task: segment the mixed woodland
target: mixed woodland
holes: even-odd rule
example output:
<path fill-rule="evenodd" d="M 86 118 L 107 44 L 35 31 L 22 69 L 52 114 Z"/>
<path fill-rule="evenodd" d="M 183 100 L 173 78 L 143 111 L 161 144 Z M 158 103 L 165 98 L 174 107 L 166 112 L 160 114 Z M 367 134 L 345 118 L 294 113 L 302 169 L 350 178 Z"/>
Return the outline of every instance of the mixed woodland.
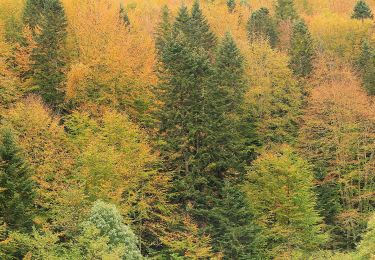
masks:
<path fill-rule="evenodd" d="M 0 0 L 0 259 L 54 260 L 111 259 L 310 259 L 375 260 L 375 25 L 374 20 L 375 0 L 83 0 Z"/>

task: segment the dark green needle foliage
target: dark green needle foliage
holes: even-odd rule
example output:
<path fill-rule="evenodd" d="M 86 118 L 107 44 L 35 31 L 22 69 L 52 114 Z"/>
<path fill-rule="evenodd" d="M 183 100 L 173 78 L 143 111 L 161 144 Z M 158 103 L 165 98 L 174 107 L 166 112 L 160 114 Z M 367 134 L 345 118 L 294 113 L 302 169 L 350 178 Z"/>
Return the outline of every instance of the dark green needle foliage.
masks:
<path fill-rule="evenodd" d="M 160 125 L 159 131 L 162 141 L 161 149 L 167 170 L 174 172 L 173 188 L 174 192 L 174 201 L 180 204 L 182 210 L 190 214 L 200 226 L 202 231 L 211 235 L 214 251 L 223 252 L 229 258 L 234 251 L 237 256 L 246 256 L 252 253 L 253 247 L 250 241 L 253 236 L 254 231 L 251 227 L 251 218 L 233 209 L 232 215 L 228 214 L 227 209 L 223 209 L 222 200 L 227 195 L 223 184 L 227 181 L 233 185 L 240 180 L 244 173 L 245 142 L 241 134 L 239 115 L 245 89 L 243 76 L 244 72 L 242 56 L 230 34 L 226 35 L 215 52 L 216 37 L 211 31 L 206 20 L 201 11 L 197 2 L 195 2 L 190 16 L 186 6 L 181 7 L 171 27 L 166 10 L 163 13 L 156 40 L 160 64 L 159 75 L 161 83 L 159 87 L 162 106 L 159 112 Z M 230 236 L 234 236 L 237 242 L 232 245 L 224 241 Z M 243 203 L 241 208 L 243 212 L 247 206 Z M 246 230 L 241 234 L 237 233 L 239 229 Z M 231 226 L 226 225 L 231 222 Z"/>
<path fill-rule="evenodd" d="M 267 39 L 272 47 L 275 48 L 278 41 L 277 23 L 271 16 L 267 8 L 262 7 L 258 10 L 252 13 L 248 21 L 247 28 L 248 33 L 250 41 L 257 40 L 255 39 L 262 38 Z"/>
<path fill-rule="evenodd" d="M 236 6 L 236 1 L 234 0 L 227 0 L 227 4 L 228 10 L 231 14 L 233 12 Z"/>
<path fill-rule="evenodd" d="M 31 178 L 32 174 L 32 170 L 25 161 L 21 154 L 20 150 L 15 143 L 13 135 L 10 130 L 6 130 L 1 134 L 0 153 L 0 219 L 5 222 L 8 229 L 14 231 L 30 231 L 33 221 L 35 192 L 33 191 L 35 185 Z"/>
<path fill-rule="evenodd" d="M 365 40 L 362 44 L 360 54 L 355 64 L 358 71 L 362 79 L 362 83 L 364 88 L 365 88 L 369 95 L 375 95 L 375 49 L 369 42 Z"/>
<path fill-rule="evenodd" d="M 39 25 L 42 14 L 48 0 L 26 0 L 24 9 L 23 14 L 23 23 L 27 26 L 28 26 L 33 32 L 38 25 Z"/>
<path fill-rule="evenodd" d="M 293 0 L 277 0 L 276 11 L 276 15 L 279 20 L 294 20 L 298 18 L 298 15 L 295 9 Z"/>
<path fill-rule="evenodd" d="M 198 0 L 196 0 L 192 7 L 190 21 L 188 24 L 190 24 L 190 33 L 189 38 L 191 42 L 196 44 L 208 51 L 212 50 L 216 45 L 217 38 L 211 30 L 209 25 L 201 10 Z"/>
<path fill-rule="evenodd" d="M 351 17 L 353 19 L 363 20 L 366 19 L 373 19 L 373 14 L 370 8 L 367 3 L 363 0 L 358 0 L 354 8 L 353 13 Z"/>
<path fill-rule="evenodd" d="M 313 45 L 313 41 L 310 33 L 304 21 L 300 20 L 294 23 L 291 39 L 291 44 L 289 52 L 290 58 L 290 66 L 294 73 L 298 76 L 302 77 L 306 77 L 312 72 L 313 68 L 313 60 L 315 55 L 315 51 Z"/>
<path fill-rule="evenodd" d="M 61 102 L 63 97 L 61 90 L 61 85 L 64 81 L 64 74 L 63 70 L 66 64 L 64 52 L 64 47 L 67 33 L 66 29 L 67 23 L 64 10 L 59 0 L 46 0 L 39 23 L 38 22 L 39 31 L 35 37 L 36 47 L 33 51 L 31 58 L 32 60 L 33 80 L 38 92 L 48 104 L 55 106 Z"/>

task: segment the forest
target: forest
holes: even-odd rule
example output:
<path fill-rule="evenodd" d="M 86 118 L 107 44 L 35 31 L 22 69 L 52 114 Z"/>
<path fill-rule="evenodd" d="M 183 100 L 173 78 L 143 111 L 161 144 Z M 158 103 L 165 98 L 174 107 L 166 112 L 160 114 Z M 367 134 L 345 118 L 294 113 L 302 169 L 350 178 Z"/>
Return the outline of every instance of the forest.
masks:
<path fill-rule="evenodd" d="M 350 260 L 374 260 L 375 254 L 375 0 L 0 0 L 0 259 L 51 260 L 227 259 Z"/>

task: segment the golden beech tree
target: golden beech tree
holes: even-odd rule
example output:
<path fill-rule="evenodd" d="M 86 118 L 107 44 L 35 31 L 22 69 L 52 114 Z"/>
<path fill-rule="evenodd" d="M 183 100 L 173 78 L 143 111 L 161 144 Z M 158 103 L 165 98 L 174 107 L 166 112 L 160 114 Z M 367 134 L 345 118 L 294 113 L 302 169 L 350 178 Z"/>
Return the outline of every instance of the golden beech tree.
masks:
<path fill-rule="evenodd" d="M 246 110 L 256 122 L 259 138 L 264 145 L 270 142 L 290 142 L 294 140 L 297 134 L 298 126 L 298 120 L 302 103 L 302 91 L 288 66 L 288 59 L 286 55 L 270 48 L 267 44 L 257 43 L 253 43 L 246 54 L 252 59 L 248 59 L 246 73 L 249 83 L 249 87 L 245 96 Z"/>
<path fill-rule="evenodd" d="M 300 146 L 302 152 L 314 166 L 315 175 L 317 182 L 320 207 L 327 223 L 333 227 L 334 242 L 333 247 L 353 248 L 360 238 L 370 212 L 374 210 L 373 205 L 373 200 L 375 192 L 375 177 L 374 173 L 375 167 L 375 109 L 374 104 L 361 88 L 354 76 L 349 74 L 349 68 L 335 75 L 341 75 L 333 80 L 334 73 L 329 73 L 327 83 L 320 79 L 321 85 L 312 89 L 306 110 L 304 115 L 300 138 Z"/>
<path fill-rule="evenodd" d="M 142 250 L 149 253 L 149 249 L 163 244 L 173 249 L 178 245 L 176 241 L 172 241 L 167 238 L 176 235 L 180 238 L 179 243 L 189 243 L 189 239 L 200 239 L 197 232 L 193 232 L 194 223 L 184 221 L 175 215 L 175 207 L 168 202 L 167 195 L 170 188 L 169 175 L 158 171 L 159 161 L 157 155 L 152 152 L 146 135 L 125 115 L 104 107 L 98 107 L 90 110 L 96 113 L 77 111 L 73 113 L 66 118 L 65 126 L 72 142 L 80 150 L 77 160 L 77 176 L 84 185 L 85 194 L 90 202 L 98 199 L 109 201 L 117 205 L 126 222 L 132 225 L 135 232 L 141 239 Z M 201 245 L 191 248 L 189 252 L 198 254 L 199 250 L 203 250 L 203 245 L 208 243 L 202 241 Z M 178 223 L 186 228 L 182 231 L 176 230 L 172 227 Z"/>
<path fill-rule="evenodd" d="M 71 66 L 67 74 L 66 99 L 78 105 L 85 103 L 95 103 L 123 109 L 131 116 L 136 116 L 149 108 L 149 103 L 152 95 L 150 86 L 156 82 L 156 78 L 154 74 L 154 50 L 153 35 L 141 28 L 141 24 L 136 22 L 127 25 L 120 19 L 120 1 L 101 0 L 97 1 L 85 0 L 76 1 L 64 0 L 68 20 L 70 36 L 69 40 L 71 52 Z M 134 17 L 129 12 L 130 20 L 140 18 Z"/>
<path fill-rule="evenodd" d="M 39 216 L 33 221 L 38 225 L 53 228 L 64 228 L 67 232 L 74 231 L 77 227 L 77 220 L 79 213 L 83 210 L 82 205 L 83 196 L 73 175 L 75 152 L 74 147 L 70 145 L 62 127 L 59 123 L 59 118 L 53 116 L 50 110 L 46 108 L 39 97 L 32 96 L 21 101 L 5 113 L 2 126 L 14 129 L 20 145 L 24 151 L 26 158 L 35 171 L 34 178 L 37 184 L 37 203 L 41 210 Z"/>

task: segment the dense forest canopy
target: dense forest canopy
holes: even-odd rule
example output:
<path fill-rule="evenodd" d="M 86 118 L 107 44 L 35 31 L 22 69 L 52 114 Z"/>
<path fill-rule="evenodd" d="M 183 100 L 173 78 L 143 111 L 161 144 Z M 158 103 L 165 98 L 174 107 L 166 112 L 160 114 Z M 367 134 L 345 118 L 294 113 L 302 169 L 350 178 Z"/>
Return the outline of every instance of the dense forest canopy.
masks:
<path fill-rule="evenodd" d="M 0 0 L 0 259 L 261 259 L 375 259 L 375 47 L 374 0 L 24 0 Z"/>

